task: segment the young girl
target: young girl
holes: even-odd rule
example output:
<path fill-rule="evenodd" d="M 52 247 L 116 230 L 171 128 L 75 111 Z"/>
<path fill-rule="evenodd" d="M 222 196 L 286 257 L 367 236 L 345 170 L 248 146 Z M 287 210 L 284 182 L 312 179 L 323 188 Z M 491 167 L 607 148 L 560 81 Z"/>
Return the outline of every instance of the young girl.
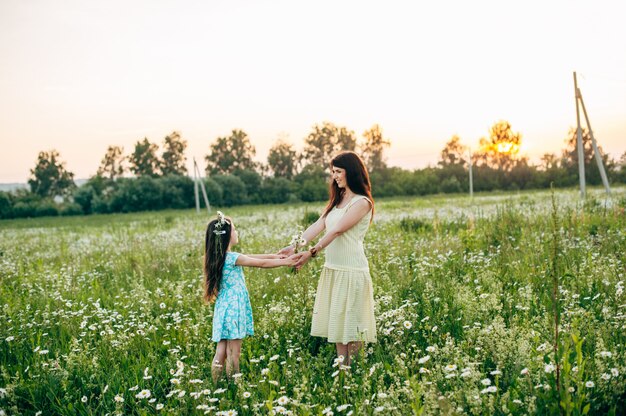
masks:
<path fill-rule="evenodd" d="M 225 362 L 227 376 L 239 372 L 239 359 L 242 339 L 249 335 L 254 335 L 252 310 L 241 266 L 268 268 L 283 266 L 292 266 L 296 261 L 276 254 L 244 255 L 231 251 L 232 247 L 238 243 L 238 234 L 233 221 L 217 211 L 218 218 L 210 222 L 206 230 L 204 264 L 205 288 L 204 299 L 208 302 L 215 301 L 212 335 L 212 340 L 218 343 L 212 365 L 212 376 L 215 383 L 220 377 Z"/>

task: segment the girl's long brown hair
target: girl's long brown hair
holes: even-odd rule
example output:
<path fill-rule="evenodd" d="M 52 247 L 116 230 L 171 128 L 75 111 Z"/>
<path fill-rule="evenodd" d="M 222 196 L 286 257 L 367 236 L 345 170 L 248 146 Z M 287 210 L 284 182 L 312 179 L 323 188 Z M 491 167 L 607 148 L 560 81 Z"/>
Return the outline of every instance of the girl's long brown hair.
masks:
<path fill-rule="evenodd" d="M 351 191 L 357 194 L 365 196 L 371 201 L 372 207 L 371 219 L 373 218 L 374 212 L 374 200 L 371 193 L 371 185 L 368 172 L 362 159 L 355 153 L 351 151 L 347 151 L 341 153 L 333 158 L 330 165 L 332 171 L 333 167 L 341 168 L 346 170 L 346 175 L 347 185 Z M 334 180 L 331 180 L 329 187 L 329 201 L 323 214 L 324 218 L 335 206 L 339 204 L 345 191 L 340 188 Z"/>
<path fill-rule="evenodd" d="M 228 218 L 218 231 L 226 231 L 222 234 L 215 233 L 218 220 L 216 219 L 210 222 L 207 227 L 205 238 L 204 266 L 203 268 L 205 281 L 204 288 L 204 300 L 210 303 L 216 299 L 222 279 L 223 273 L 223 269 L 231 236 L 231 220 Z"/>

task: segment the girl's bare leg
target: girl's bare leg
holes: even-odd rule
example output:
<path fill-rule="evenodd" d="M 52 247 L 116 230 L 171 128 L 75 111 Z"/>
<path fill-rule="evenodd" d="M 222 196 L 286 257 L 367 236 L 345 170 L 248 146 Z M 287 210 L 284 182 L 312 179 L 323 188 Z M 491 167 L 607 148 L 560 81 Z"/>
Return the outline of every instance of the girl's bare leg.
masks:
<path fill-rule="evenodd" d="M 232 376 L 234 374 L 239 373 L 239 360 L 241 349 L 242 339 L 236 339 L 234 340 L 227 340 L 226 355 L 226 373 L 228 377 Z"/>
<path fill-rule="evenodd" d="M 220 340 L 217 345 L 215 355 L 213 359 L 211 368 L 212 378 L 214 383 L 218 381 L 222 374 L 225 361 L 226 358 L 227 340 Z"/>

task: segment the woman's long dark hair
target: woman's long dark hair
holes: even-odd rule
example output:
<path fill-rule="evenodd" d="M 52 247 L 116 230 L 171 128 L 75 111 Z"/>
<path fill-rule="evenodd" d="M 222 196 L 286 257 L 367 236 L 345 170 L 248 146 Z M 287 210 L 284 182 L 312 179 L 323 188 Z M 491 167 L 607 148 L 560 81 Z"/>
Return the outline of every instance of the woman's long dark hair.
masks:
<path fill-rule="evenodd" d="M 371 185 L 368 172 L 362 159 L 355 153 L 351 151 L 347 151 L 341 153 L 333 158 L 330 165 L 331 169 L 334 167 L 346 170 L 346 177 L 347 185 L 353 193 L 365 196 L 371 201 L 372 207 L 372 213 L 371 218 L 373 218 L 374 212 L 374 200 L 371 193 Z M 330 181 L 329 201 L 323 214 L 324 218 L 335 206 L 339 204 L 346 189 L 340 189 L 335 180 Z"/>
<path fill-rule="evenodd" d="M 205 283 L 204 298 L 206 302 L 211 302 L 216 299 L 223 276 L 223 269 L 231 236 L 231 220 L 227 219 L 221 227 L 216 227 L 219 220 L 215 219 L 208 224 L 205 237 L 204 270 Z"/>

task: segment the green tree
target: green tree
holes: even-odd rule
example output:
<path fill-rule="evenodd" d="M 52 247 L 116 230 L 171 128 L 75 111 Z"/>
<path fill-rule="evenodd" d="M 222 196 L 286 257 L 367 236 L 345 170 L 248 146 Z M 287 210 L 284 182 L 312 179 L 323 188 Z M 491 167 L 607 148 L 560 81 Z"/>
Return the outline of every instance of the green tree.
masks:
<path fill-rule="evenodd" d="M 368 130 L 366 130 L 363 134 L 365 141 L 361 148 L 362 154 L 365 162 L 370 172 L 379 171 L 387 168 L 384 156 L 384 150 L 391 145 L 391 141 L 384 138 L 381 127 L 377 124 L 375 124 Z"/>
<path fill-rule="evenodd" d="M 555 169 L 559 167 L 559 160 L 555 153 L 545 153 L 541 158 L 541 162 L 540 166 L 543 170 L 547 171 Z"/>
<path fill-rule="evenodd" d="M 109 146 L 105 155 L 101 162 L 100 166 L 97 171 L 97 176 L 106 177 L 104 178 L 114 179 L 122 176 L 126 169 L 124 163 L 123 148 L 119 146 Z"/>
<path fill-rule="evenodd" d="M 305 145 L 303 153 L 303 157 L 308 163 L 324 167 L 329 166 L 330 162 L 334 156 L 342 151 L 354 151 L 356 147 L 356 137 L 354 132 L 344 127 L 339 127 L 329 122 L 323 122 L 322 125 L 315 125 L 312 131 L 305 139 Z"/>
<path fill-rule="evenodd" d="M 76 186 L 73 180 L 74 174 L 66 170 L 65 163 L 60 161 L 58 151 L 52 150 L 48 152 L 43 151 L 39 153 L 37 163 L 34 169 L 30 170 L 32 176 L 28 181 L 32 192 L 42 197 L 68 196 Z"/>
<path fill-rule="evenodd" d="M 204 157 L 207 163 L 206 172 L 210 174 L 229 174 L 239 170 L 256 170 L 257 164 L 252 160 L 256 153 L 256 149 L 251 143 L 246 133 L 241 130 L 232 130 L 231 136 L 227 137 L 218 137 L 216 141 L 210 146 L 210 153 Z"/>
<path fill-rule="evenodd" d="M 187 173 L 187 169 L 185 165 L 186 161 L 186 157 L 184 153 L 187 146 L 187 141 L 182 138 L 179 132 L 174 131 L 164 139 L 162 159 L 160 168 L 163 175 L 184 175 Z"/>
<path fill-rule="evenodd" d="M 506 121 L 502 120 L 495 123 L 490 129 L 490 134 L 489 138 L 480 138 L 480 150 L 476 155 L 477 160 L 483 164 L 503 172 L 510 171 L 519 159 L 519 154 L 521 143 L 521 134 L 512 131 L 510 123 Z"/>
<path fill-rule="evenodd" d="M 593 148 L 591 136 L 588 130 L 583 128 L 582 131 L 583 156 L 586 180 L 591 184 L 596 185 L 602 183 L 600 172 L 596 163 Z M 577 129 L 572 127 L 569 131 L 566 141 L 566 147 L 562 153 L 561 164 L 568 173 L 570 177 L 578 177 L 578 162 L 577 139 Z M 601 146 L 598 147 L 605 169 L 607 175 L 610 181 L 616 169 L 616 162 L 608 157 L 610 156 L 604 152 Z"/>
<path fill-rule="evenodd" d="M 280 177 L 290 179 L 296 174 L 297 167 L 299 162 L 299 158 L 296 151 L 294 150 L 292 145 L 280 139 L 272 146 L 269 152 L 268 159 L 268 164 L 275 177 Z"/>
<path fill-rule="evenodd" d="M 129 157 L 130 169 L 137 177 L 155 177 L 159 175 L 159 170 L 160 162 L 157 155 L 158 145 L 149 142 L 147 138 L 142 139 L 144 140 L 136 142 L 134 152 Z"/>
<path fill-rule="evenodd" d="M 438 163 L 441 167 L 454 166 L 460 165 L 464 167 L 467 163 L 467 158 L 466 158 L 468 147 L 460 143 L 460 138 L 455 134 L 446 144 L 444 148 L 441 152 L 440 159 Z"/>

